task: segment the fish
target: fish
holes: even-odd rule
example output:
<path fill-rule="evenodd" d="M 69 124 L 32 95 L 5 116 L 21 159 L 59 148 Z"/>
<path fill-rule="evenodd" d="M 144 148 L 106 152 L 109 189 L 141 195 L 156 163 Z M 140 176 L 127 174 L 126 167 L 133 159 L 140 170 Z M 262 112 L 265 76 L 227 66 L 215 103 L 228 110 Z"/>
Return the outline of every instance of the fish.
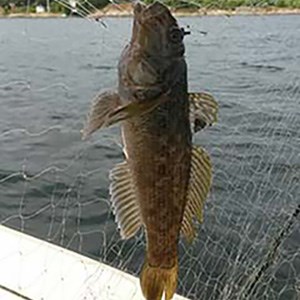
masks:
<path fill-rule="evenodd" d="M 204 92 L 196 93 L 188 92 L 187 65 L 185 55 L 184 36 L 190 33 L 181 28 L 167 6 L 159 2 L 148 5 L 139 2 L 133 5 L 134 14 L 131 39 L 122 51 L 118 65 L 118 86 L 114 89 L 104 91 L 95 97 L 82 132 L 84 139 L 96 131 L 120 123 L 125 161 L 116 164 L 109 174 L 111 201 L 122 239 L 130 239 L 143 227 L 146 238 L 146 246 L 145 261 L 140 274 L 140 284 L 145 300 L 162 300 L 163 294 L 166 300 L 172 299 L 177 287 L 178 275 L 178 245 L 181 235 L 191 244 L 196 235 L 196 222 L 203 222 L 203 210 L 212 182 L 212 163 L 209 155 L 202 147 L 192 144 L 193 134 L 217 122 L 218 105 L 213 96 Z"/>

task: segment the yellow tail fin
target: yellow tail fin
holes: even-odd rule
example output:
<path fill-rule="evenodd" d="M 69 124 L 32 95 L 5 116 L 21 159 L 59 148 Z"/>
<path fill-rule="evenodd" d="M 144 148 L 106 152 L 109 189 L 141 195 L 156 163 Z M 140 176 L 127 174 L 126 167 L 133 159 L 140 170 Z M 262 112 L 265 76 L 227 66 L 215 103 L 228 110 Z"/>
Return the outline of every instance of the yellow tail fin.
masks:
<path fill-rule="evenodd" d="M 177 285 L 178 269 L 178 265 L 177 260 L 175 266 L 169 269 L 162 268 L 156 267 L 151 267 L 146 261 L 143 267 L 140 277 L 140 282 L 142 291 L 144 296 L 146 300 L 161 300 L 164 292 L 165 294 L 165 300 L 171 300 L 175 292 Z"/>

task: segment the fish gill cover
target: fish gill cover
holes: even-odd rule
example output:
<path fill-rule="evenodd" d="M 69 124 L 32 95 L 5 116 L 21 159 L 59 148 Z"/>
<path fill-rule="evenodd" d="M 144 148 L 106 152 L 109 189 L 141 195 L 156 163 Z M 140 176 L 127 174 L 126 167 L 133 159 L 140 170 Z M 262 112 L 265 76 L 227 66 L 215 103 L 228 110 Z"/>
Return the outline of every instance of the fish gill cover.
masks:
<path fill-rule="evenodd" d="M 217 125 L 196 135 L 195 143 L 202 145 L 210 154 L 213 164 L 213 185 L 204 209 L 204 223 L 197 226 L 197 237 L 190 246 L 181 239 L 179 246 L 179 276 L 177 292 L 191 299 L 298 299 L 300 295 L 299 209 L 300 179 L 300 131 L 299 38 L 300 19 L 294 16 L 248 17 L 193 17 L 179 18 L 179 24 L 192 32 L 185 40 L 189 76 L 189 90 L 194 91 L 205 91 L 214 95 L 219 104 L 219 117 Z M 81 141 L 80 134 L 88 103 L 102 88 L 113 86 L 116 81 L 116 66 L 121 50 L 130 37 L 131 19 L 106 18 L 102 20 L 106 27 L 98 22 L 70 18 L 42 20 L 1 20 L 0 33 L 1 52 L 0 61 L 1 128 L 0 177 L 0 223 L 76 251 L 138 276 L 144 258 L 145 240 L 142 232 L 127 241 L 121 241 L 109 200 L 109 170 L 124 159 L 118 127 L 109 128 L 96 134 L 86 142 Z"/>

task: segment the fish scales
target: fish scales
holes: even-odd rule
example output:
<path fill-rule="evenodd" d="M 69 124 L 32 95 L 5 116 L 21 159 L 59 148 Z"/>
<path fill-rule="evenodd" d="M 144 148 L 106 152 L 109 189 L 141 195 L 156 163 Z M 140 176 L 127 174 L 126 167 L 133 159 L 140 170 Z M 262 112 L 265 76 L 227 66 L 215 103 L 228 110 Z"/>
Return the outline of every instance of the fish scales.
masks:
<path fill-rule="evenodd" d="M 156 109 L 150 114 L 146 116 L 137 118 L 133 121 L 125 121 L 123 127 L 123 134 L 126 141 L 126 151 L 128 158 L 128 162 L 134 179 L 137 196 L 141 211 L 143 223 L 145 224 L 147 239 L 147 253 L 149 264 L 153 266 L 171 267 L 175 265 L 177 257 L 177 244 L 185 205 L 190 171 L 191 151 L 191 136 L 190 125 L 188 119 L 188 100 L 186 96 L 179 99 L 175 97 L 173 99 Z M 185 84 L 183 81 L 181 89 L 185 90 Z M 176 118 L 172 117 L 176 114 Z"/>

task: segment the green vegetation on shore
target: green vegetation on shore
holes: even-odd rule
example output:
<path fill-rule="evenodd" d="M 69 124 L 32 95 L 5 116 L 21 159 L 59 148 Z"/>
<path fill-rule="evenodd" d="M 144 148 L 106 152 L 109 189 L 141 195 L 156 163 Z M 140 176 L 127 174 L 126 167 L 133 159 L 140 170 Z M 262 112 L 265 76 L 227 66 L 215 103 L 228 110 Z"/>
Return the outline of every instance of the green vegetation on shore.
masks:
<path fill-rule="evenodd" d="M 160 2 L 162 2 L 169 6 L 177 8 L 200 8 L 223 9 L 232 9 L 243 6 L 244 7 L 270 7 L 268 6 L 277 7 L 296 8 L 300 8 L 300 0 L 164 0 Z M 155 0 L 145 0 L 142 2 L 149 4 L 155 2 Z"/>
<path fill-rule="evenodd" d="M 239 7 L 264 8 L 270 7 L 287 8 L 293 9 L 294 8 L 300 8 L 300 0 L 159 0 L 167 5 L 176 9 L 197 9 L 201 8 L 212 9 L 217 9 L 232 10 Z M 69 0 L 0 0 L 0 14 L 4 15 L 14 13 L 32 13 L 36 12 L 36 7 L 41 4 L 45 9 L 49 4 L 49 10 L 53 13 L 70 14 L 71 12 Z M 111 0 L 76 0 L 79 6 L 87 11 L 92 12 L 96 9 L 100 9 L 112 2 Z M 129 0 L 125 1 L 113 1 L 115 3 L 126 3 L 133 2 Z M 157 0 L 143 0 L 142 2 L 149 4 Z"/>
<path fill-rule="evenodd" d="M 37 5 L 41 5 L 46 9 L 48 4 L 49 3 L 49 10 L 53 13 L 70 14 L 71 10 L 68 4 L 70 0 L 49 0 L 49 2 L 47 0 L 0 0 L 0 16 L 2 7 L 2 14 L 7 15 L 5 14 L 18 13 L 35 13 Z M 80 7 L 85 7 L 89 12 L 94 8 L 101 9 L 111 2 L 108 0 L 76 0 L 76 2 L 80 3 Z"/>

